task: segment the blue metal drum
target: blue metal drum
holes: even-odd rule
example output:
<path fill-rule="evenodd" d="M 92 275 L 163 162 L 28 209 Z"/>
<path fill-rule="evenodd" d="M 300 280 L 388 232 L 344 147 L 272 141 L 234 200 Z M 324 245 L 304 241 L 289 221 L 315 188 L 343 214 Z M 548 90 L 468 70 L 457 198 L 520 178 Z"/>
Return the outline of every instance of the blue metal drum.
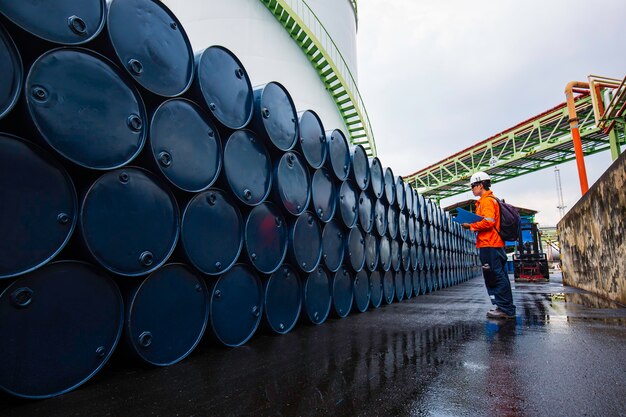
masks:
<path fill-rule="evenodd" d="M 106 170 L 123 166 L 132 160 L 143 148 L 147 132 L 147 118 L 142 99 L 132 84 L 112 63 L 102 56 L 84 49 L 61 48 L 50 51 L 39 57 L 32 65 L 25 83 L 26 101 L 32 120 L 46 142 L 62 156 L 80 166 L 92 169 Z"/>
<path fill-rule="evenodd" d="M 427 271 L 423 270 L 419 270 L 420 291 L 422 295 L 426 294 L 428 292 Z"/>
<path fill-rule="evenodd" d="M 425 269 L 430 271 L 433 267 L 432 260 L 432 255 L 431 248 L 425 246 L 424 251 L 424 259 Z"/>
<path fill-rule="evenodd" d="M 304 272 L 309 273 L 316 269 L 320 262 L 322 255 L 322 231 L 318 222 L 312 212 L 305 212 L 291 223 L 289 227 L 289 259 L 291 264 L 296 266 Z"/>
<path fill-rule="evenodd" d="M 2 169 L 0 177 L 0 231 L 0 279 L 12 277 L 31 271 L 45 264 L 61 251 L 70 239 L 76 225 L 78 214 L 78 204 L 73 182 L 61 165 L 41 148 L 17 137 L 0 133 L 0 165 Z"/>
<path fill-rule="evenodd" d="M 401 242 L 395 239 L 391 241 L 391 266 L 392 270 L 397 271 L 401 269 L 402 262 L 401 249 Z"/>
<path fill-rule="evenodd" d="M 303 317 L 310 322 L 314 324 L 322 324 L 327 318 L 331 308 L 331 288 L 329 279 L 327 273 L 320 267 L 306 276 L 303 288 Z"/>
<path fill-rule="evenodd" d="M 435 248 L 439 247 L 439 243 L 437 230 L 435 226 L 431 225 L 429 228 L 429 239 L 430 245 L 434 248 Z"/>
<path fill-rule="evenodd" d="M 449 286 L 448 279 L 448 269 L 444 267 L 438 269 L 439 279 L 439 288 L 441 289 L 446 288 Z"/>
<path fill-rule="evenodd" d="M 427 211 L 426 219 L 429 224 L 432 225 L 434 224 L 434 205 L 430 199 L 426 199 L 426 213 Z"/>
<path fill-rule="evenodd" d="M 383 197 L 385 190 L 384 175 L 382 167 L 380 161 L 377 157 L 369 158 L 370 176 L 370 180 L 368 190 L 374 195 L 377 200 Z"/>
<path fill-rule="evenodd" d="M 419 245 L 423 244 L 423 226 L 422 222 L 416 219 L 415 224 L 415 243 Z"/>
<path fill-rule="evenodd" d="M 410 247 L 409 251 L 410 261 L 410 268 L 411 270 L 415 270 L 417 269 L 419 265 L 418 260 L 418 245 L 414 244 L 411 244 Z"/>
<path fill-rule="evenodd" d="M 409 215 L 413 215 L 414 211 L 414 207 L 413 190 L 409 183 L 404 183 L 405 195 L 406 205 L 405 203 L 405 208 Z"/>
<path fill-rule="evenodd" d="M 394 300 L 395 296 L 395 288 L 394 275 L 393 271 L 388 270 L 390 271 L 386 271 L 383 277 L 383 296 L 386 304 L 392 304 Z"/>
<path fill-rule="evenodd" d="M 349 313 L 352 307 L 353 301 L 353 279 L 351 274 L 346 267 L 342 267 L 334 274 L 331 282 L 332 304 L 334 314 L 339 317 L 342 318 L 346 317 Z"/>
<path fill-rule="evenodd" d="M 424 223 L 422 229 L 422 244 L 425 246 L 430 246 L 431 244 L 431 234 L 430 229 L 433 227 L 427 223 Z"/>
<path fill-rule="evenodd" d="M 240 129 L 246 126 L 252 118 L 253 108 L 253 92 L 249 76 L 243 65 L 231 51 L 221 46 L 212 46 L 195 55 L 195 70 L 196 70 L 194 87 L 196 92 L 196 96 L 202 103 L 221 124 L 231 129 Z"/>
<path fill-rule="evenodd" d="M 245 221 L 244 234 L 244 242 L 247 256 L 253 266 L 260 272 L 266 274 L 270 274 L 276 271 L 283 262 L 286 256 L 288 245 L 288 227 L 279 209 L 272 203 L 266 202 L 253 208 L 249 213 Z"/>
<path fill-rule="evenodd" d="M 416 221 L 415 217 L 411 216 L 408 219 L 408 239 L 411 244 L 415 243 L 416 237 Z"/>
<path fill-rule="evenodd" d="M 419 270 L 420 293 L 420 294 L 425 295 L 428 291 L 427 272 L 424 270 Z"/>
<path fill-rule="evenodd" d="M 331 272 L 337 271 L 343 262 L 344 256 L 344 233 L 338 222 L 336 220 L 332 220 L 324 226 L 322 233 L 322 256 L 323 262 L 327 269 Z"/>
<path fill-rule="evenodd" d="M 0 12 L 19 27 L 31 34 L 47 41 L 68 45 L 76 45 L 85 43 L 91 40 L 102 30 L 105 21 L 106 7 L 106 0 L 50 0 L 42 2 L 38 0 L 0 0 Z"/>
<path fill-rule="evenodd" d="M 377 270 L 373 271 L 369 274 L 370 294 L 370 301 L 373 308 L 379 308 L 382 302 L 383 296 L 383 288 L 381 272 Z"/>
<path fill-rule="evenodd" d="M 147 277 L 132 290 L 126 301 L 125 336 L 127 344 L 135 355 L 148 364 L 159 366 L 167 366 L 181 361 L 193 351 L 203 336 L 207 324 L 209 308 L 209 294 L 204 281 L 183 264 L 172 263 L 164 266 Z"/>
<path fill-rule="evenodd" d="M 312 110 L 307 110 L 299 114 L 299 135 L 298 148 L 311 168 L 316 170 L 321 168 L 326 161 L 328 150 L 326 143 L 326 137 L 323 124 L 317 113 Z"/>
<path fill-rule="evenodd" d="M 420 245 L 417 245 L 417 259 L 418 269 L 422 270 L 426 269 L 425 264 L 424 247 Z"/>
<path fill-rule="evenodd" d="M 81 385 L 95 375 L 108 360 L 115 348 L 121 335 L 124 315 L 122 298 L 116 284 L 98 269 L 82 262 L 65 261 L 51 263 L 16 280 L 0 294 L 0 382 L 0 389 L 12 395 L 27 398 L 48 398 L 68 392 Z"/>
<path fill-rule="evenodd" d="M 431 248 L 431 261 L 433 265 L 433 268 L 439 268 L 442 266 L 441 261 L 441 251 L 440 247 L 433 245 Z"/>
<path fill-rule="evenodd" d="M 391 239 L 396 239 L 398 234 L 399 224 L 399 209 L 393 206 L 389 206 L 387 212 L 387 230 L 388 234 Z"/>
<path fill-rule="evenodd" d="M 391 168 L 386 168 L 384 174 L 384 197 L 388 206 L 395 204 L 396 196 L 395 177 Z"/>
<path fill-rule="evenodd" d="M 440 249 L 438 250 L 439 264 L 440 268 L 448 269 L 449 265 L 449 255 L 446 250 Z"/>
<path fill-rule="evenodd" d="M 160 105 L 152 116 L 149 135 L 151 155 L 154 161 L 154 165 L 173 186 L 181 190 L 189 192 L 198 192 L 208 189 L 216 180 L 222 165 L 222 147 L 218 132 L 208 116 L 193 102 L 182 99 L 171 99 Z"/>
<path fill-rule="evenodd" d="M 407 213 L 405 212 L 401 212 L 399 213 L 398 222 L 398 231 L 400 238 L 403 242 L 407 241 L 409 232 L 409 217 Z"/>
<path fill-rule="evenodd" d="M 88 251 L 97 262 L 111 272 L 125 276 L 139 276 L 152 272 L 165 263 L 175 248 L 179 233 L 179 214 L 178 207 L 173 195 L 161 181 L 149 172 L 142 169 L 129 167 L 111 171 L 103 175 L 91 185 L 84 197 L 79 218 L 81 235 Z"/>
<path fill-rule="evenodd" d="M 426 201 L 423 195 L 419 194 L 418 196 L 419 206 L 419 220 L 420 220 L 424 223 L 428 222 L 427 217 L 427 212 Z"/>
<path fill-rule="evenodd" d="M 420 272 L 419 270 L 412 270 L 411 273 L 413 289 L 413 293 L 416 298 L 419 295 L 421 291 Z"/>
<path fill-rule="evenodd" d="M 263 307 L 263 289 L 261 281 L 253 270 L 247 264 L 237 264 L 221 276 L 212 284 L 210 292 L 209 317 L 210 328 L 214 337 L 223 345 L 233 347 L 243 345 L 253 336 L 260 323 Z"/>
<path fill-rule="evenodd" d="M 387 221 L 388 219 L 387 208 L 381 199 L 377 199 L 375 204 L 374 211 L 374 222 L 376 231 L 379 236 L 384 236 L 387 232 L 387 225 L 388 227 Z"/>
<path fill-rule="evenodd" d="M 407 300 L 412 298 L 414 293 L 413 282 L 412 271 L 400 271 L 403 275 L 404 280 L 405 296 Z"/>
<path fill-rule="evenodd" d="M 413 214 L 416 219 L 419 219 L 420 213 L 420 201 L 418 193 L 415 188 L 412 190 L 413 198 L 413 206 L 414 206 L 413 210 Z"/>
<path fill-rule="evenodd" d="M 337 180 L 344 181 L 348 178 L 350 172 L 351 162 L 350 152 L 347 139 L 341 130 L 336 129 L 326 133 L 326 141 L 328 149 L 328 154 L 326 164 Z"/>
<path fill-rule="evenodd" d="M 348 228 L 352 228 L 356 226 L 358 217 L 358 196 L 356 188 L 350 180 L 346 180 L 341 185 L 338 196 L 337 206 L 338 212 L 334 215 Z"/>
<path fill-rule="evenodd" d="M 396 299 L 398 302 L 402 301 L 405 297 L 404 275 L 404 271 L 393 271 L 395 290 L 395 295 Z"/>
<path fill-rule="evenodd" d="M 284 209 L 290 214 L 297 216 L 303 213 L 308 206 L 311 194 L 311 181 L 307 167 L 299 155 L 299 154 L 293 151 L 288 151 L 275 163 L 273 183 L 272 186 L 274 201 L 281 204 Z"/>
<path fill-rule="evenodd" d="M 370 283 L 368 273 L 365 269 L 357 273 L 354 279 L 353 285 L 354 303 L 356 310 L 362 313 L 366 311 L 370 303 Z"/>
<path fill-rule="evenodd" d="M 392 262 L 391 257 L 391 239 L 387 236 L 381 236 L 379 244 L 379 264 L 383 271 L 388 271 L 391 267 Z"/>
<path fill-rule="evenodd" d="M 395 180 L 396 196 L 396 206 L 400 211 L 404 211 L 407 203 L 406 192 L 403 179 L 398 175 Z"/>
<path fill-rule="evenodd" d="M 366 233 L 370 233 L 374 226 L 374 221 L 375 209 L 373 199 L 367 191 L 361 191 L 359 197 L 358 210 L 359 212 L 358 217 L 358 221 L 361 227 Z"/>
<path fill-rule="evenodd" d="M 252 125 L 255 131 L 260 133 L 267 143 L 268 147 L 272 153 L 281 151 L 284 152 L 293 149 L 299 136 L 298 129 L 298 120 L 295 105 L 290 95 L 284 86 L 277 82 L 268 82 L 270 83 L 254 88 L 254 112 L 252 120 Z"/>
<path fill-rule="evenodd" d="M 364 268 L 365 260 L 365 238 L 362 231 L 357 227 L 349 230 L 345 243 L 346 259 L 346 263 L 350 265 L 355 272 L 357 272 Z"/>
<path fill-rule="evenodd" d="M 437 221 L 437 226 L 440 231 L 443 231 L 444 229 L 444 216 L 443 211 L 439 205 L 436 205 Z"/>
<path fill-rule="evenodd" d="M 349 177 L 360 190 L 367 190 L 370 182 L 370 164 L 365 150 L 362 145 L 351 146 L 350 152 L 351 160 Z"/>
<path fill-rule="evenodd" d="M 240 212 L 230 195 L 220 189 L 210 189 L 205 192 L 200 193 L 191 199 L 184 211 L 181 223 L 181 246 L 189 262 L 202 273 L 210 275 L 222 274 L 233 266 L 240 254 L 243 244 L 243 220 Z"/>
<path fill-rule="evenodd" d="M 224 171 L 227 185 L 235 196 L 243 203 L 250 206 L 255 206 L 263 202 L 267 197 L 271 189 L 272 179 L 272 165 L 269 153 L 253 132 L 246 130 L 234 131 L 226 143 L 224 151 Z"/>
<path fill-rule="evenodd" d="M 401 267 L 404 271 L 408 271 L 411 267 L 410 250 L 410 243 L 406 242 L 402 242 L 401 247 Z"/>
<path fill-rule="evenodd" d="M 296 324 L 301 312 L 302 300 L 302 285 L 299 277 L 295 270 L 290 265 L 285 264 L 270 276 L 264 284 L 264 303 L 263 316 L 265 324 L 274 332 L 278 334 L 285 334 L 292 330 Z"/>
<path fill-rule="evenodd" d="M 337 193 L 335 185 L 330 175 L 329 171 L 325 168 L 321 168 L 316 170 L 312 177 L 311 184 L 311 208 L 315 213 L 320 221 L 327 223 L 334 217 L 337 203 Z"/>
<path fill-rule="evenodd" d="M 379 264 L 379 238 L 375 234 L 369 233 L 365 236 L 365 266 L 369 271 L 373 271 L 377 269 Z"/>
<path fill-rule="evenodd" d="M 191 85 L 195 71 L 194 56 L 189 40 L 181 24 L 175 16 L 162 2 L 154 0 L 110 0 L 107 18 L 107 31 L 110 42 L 120 63 L 137 83 L 150 92 L 165 97 L 175 97 L 185 92 Z"/>
<path fill-rule="evenodd" d="M 438 288 L 445 288 L 446 286 L 446 268 L 442 266 L 437 267 L 438 275 Z"/>
<path fill-rule="evenodd" d="M 13 41 L 0 22 L 0 73 L 2 76 L 0 79 L 0 119 L 7 115 L 18 101 L 21 91 L 23 79 L 23 68 L 21 59 L 18 50 Z M 3 3 L 0 1 L 0 10 L 2 10 Z"/>

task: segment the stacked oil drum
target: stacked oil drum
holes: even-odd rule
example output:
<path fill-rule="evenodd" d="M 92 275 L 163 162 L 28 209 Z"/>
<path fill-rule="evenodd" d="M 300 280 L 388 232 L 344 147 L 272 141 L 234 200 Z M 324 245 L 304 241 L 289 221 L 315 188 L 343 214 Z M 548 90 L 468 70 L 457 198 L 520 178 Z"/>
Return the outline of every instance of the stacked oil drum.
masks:
<path fill-rule="evenodd" d="M 96 374 L 117 349 L 158 367 L 174 364 L 190 354 L 204 335 L 230 347 L 246 343 L 260 327 L 279 334 L 289 333 L 299 319 L 321 325 L 331 312 L 342 317 L 462 282 L 478 274 L 473 238 L 430 201 L 420 196 L 376 158 L 368 158 L 362 146 L 351 146 L 340 129 L 327 131 L 314 110 L 298 112 L 287 90 L 276 81 L 254 88 L 241 62 L 229 50 L 216 45 L 194 54 L 180 21 L 156 0 L 20 0 L 0 0 L 0 290 L 0 389 L 18 397 L 45 398 L 70 391 Z"/>

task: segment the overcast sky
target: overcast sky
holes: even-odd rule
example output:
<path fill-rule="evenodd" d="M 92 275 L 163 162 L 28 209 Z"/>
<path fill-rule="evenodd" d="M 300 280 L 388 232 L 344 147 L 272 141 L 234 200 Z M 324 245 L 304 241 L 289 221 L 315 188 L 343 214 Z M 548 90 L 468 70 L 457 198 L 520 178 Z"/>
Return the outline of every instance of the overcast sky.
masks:
<path fill-rule="evenodd" d="M 523 1 L 503 0 L 359 0 L 358 44 L 359 86 L 368 111 L 375 135 L 379 158 L 399 175 L 407 175 L 555 106 L 565 101 L 564 87 L 570 80 L 586 81 L 589 74 L 620 78 L 626 77 L 626 19 L 626 0 L 527 0 Z M 541 225 L 554 225 L 558 222 L 557 197 L 553 167 L 494 185 L 494 192 L 513 204 L 539 210 L 537 219 Z M 581 195 L 575 161 L 560 166 L 566 210 L 572 207 Z M 589 183 L 595 182 L 611 163 L 610 151 L 586 158 Z M 470 192 L 441 201 L 444 206 L 472 197 Z"/>

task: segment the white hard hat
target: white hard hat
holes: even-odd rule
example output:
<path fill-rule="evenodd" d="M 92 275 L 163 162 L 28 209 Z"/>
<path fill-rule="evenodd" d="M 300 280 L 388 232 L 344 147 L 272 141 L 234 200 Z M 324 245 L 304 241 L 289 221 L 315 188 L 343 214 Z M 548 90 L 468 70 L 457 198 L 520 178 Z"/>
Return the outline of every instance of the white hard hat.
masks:
<path fill-rule="evenodd" d="M 483 172 L 476 172 L 471 176 L 470 181 L 470 186 L 475 183 L 488 180 L 491 180 L 490 176 L 487 173 Z"/>

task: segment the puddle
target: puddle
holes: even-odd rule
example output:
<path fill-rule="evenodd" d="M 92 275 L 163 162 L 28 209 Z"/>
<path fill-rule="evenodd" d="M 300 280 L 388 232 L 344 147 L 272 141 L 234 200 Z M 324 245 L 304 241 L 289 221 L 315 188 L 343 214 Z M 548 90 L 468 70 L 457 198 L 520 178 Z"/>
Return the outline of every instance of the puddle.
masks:
<path fill-rule="evenodd" d="M 585 307 L 597 309 L 624 309 L 625 306 L 613 301 L 588 293 L 558 293 L 554 294 L 551 294 L 551 298 L 552 302 L 561 302 L 578 304 Z"/>

